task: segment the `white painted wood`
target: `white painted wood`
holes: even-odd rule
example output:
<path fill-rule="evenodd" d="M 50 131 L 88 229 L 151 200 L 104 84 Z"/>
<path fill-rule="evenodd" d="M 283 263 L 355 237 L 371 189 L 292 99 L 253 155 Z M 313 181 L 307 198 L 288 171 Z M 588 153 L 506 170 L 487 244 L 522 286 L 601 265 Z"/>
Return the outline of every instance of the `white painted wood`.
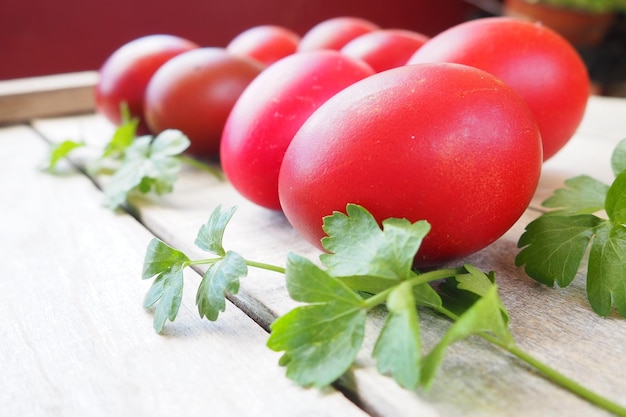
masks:
<path fill-rule="evenodd" d="M 219 322 L 212 323 L 199 320 L 192 293 L 186 293 L 178 321 L 168 326 L 163 336 L 156 335 L 151 326 L 152 316 L 142 308 L 142 299 L 150 284 L 139 278 L 146 247 L 152 235 L 131 216 L 113 213 L 100 205 L 101 194 L 87 178 L 68 169 L 59 178 L 39 171 L 36 167 L 44 155 L 46 147 L 42 138 L 26 126 L 0 129 L 0 262 L 0 402 L 3 416 L 96 416 L 294 416 L 366 416 L 364 412 L 334 389 L 323 392 L 302 389 L 285 378 L 282 369 L 275 365 L 279 356 L 265 347 L 267 332 L 231 304 Z M 191 287 L 201 277 L 189 270 L 185 278 Z"/>
<path fill-rule="evenodd" d="M 464 260 L 496 273 L 502 299 L 511 312 L 513 333 L 521 347 L 577 381 L 626 406 L 626 361 L 622 344 L 626 337 L 626 320 L 613 316 L 607 319 L 598 318 L 588 307 L 584 293 L 584 278 L 581 272 L 573 285 L 565 289 L 545 288 L 530 279 L 512 263 L 517 252 L 516 242 L 525 225 L 539 213 L 531 209 L 505 236 L 488 248 Z M 603 416 L 607 414 L 545 380 L 518 360 L 480 340 L 472 339 L 454 346 L 449 352 L 441 372 L 430 391 L 412 393 L 401 389 L 375 372 L 368 354 L 373 345 L 372 332 L 381 326 L 383 316 L 370 319 L 370 332 L 357 367 L 340 383 L 374 415 L 395 416 L 429 415 L 435 412 L 443 416 Z M 291 251 L 315 258 L 319 253 L 299 238 L 281 214 L 263 209 L 245 201 L 227 184 L 221 184 L 207 174 L 189 169 L 183 172 L 173 194 L 140 202 L 141 221 L 156 234 L 172 245 L 200 256 L 192 245 L 197 230 L 217 204 L 239 206 L 225 239 L 225 245 L 251 259 L 280 264 L 284 262 L 287 253 Z M 565 149 L 546 164 L 535 202 L 545 197 L 566 178 L 583 172 L 606 179 L 610 150 L 621 136 L 622 122 L 616 121 L 625 107 L 624 101 L 592 97 L 586 117 L 577 135 Z M 295 305 L 288 297 L 281 277 L 274 273 L 254 271 L 243 280 L 241 294 L 233 299 L 245 311 L 267 326 L 275 316 L 286 312 Z M 94 143 L 102 143 L 110 132 L 110 127 L 98 117 L 39 121 L 34 125 L 51 140 L 60 140 L 76 132 L 93 138 Z M 450 323 L 425 311 L 422 315 L 425 349 L 431 348 Z M 177 325 L 191 331 L 199 324 L 191 317 L 181 317 Z M 138 296 L 133 302 L 139 306 L 142 300 Z"/>

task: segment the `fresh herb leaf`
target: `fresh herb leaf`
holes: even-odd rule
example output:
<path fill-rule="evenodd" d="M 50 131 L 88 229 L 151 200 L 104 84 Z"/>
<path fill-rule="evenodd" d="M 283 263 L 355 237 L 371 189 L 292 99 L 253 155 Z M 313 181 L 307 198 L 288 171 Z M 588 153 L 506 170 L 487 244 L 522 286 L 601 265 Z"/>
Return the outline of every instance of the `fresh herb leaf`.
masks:
<path fill-rule="evenodd" d="M 517 246 L 523 248 L 518 254 L 515 259 L 516 266 L 525 266 L 525 271 L 529 276 L 546 285 L 554 286 L 555 280 L 560 287 L 566 287 L 572 282 L 576 275 L 587 250 L 590 241 L 596 232 L 597 227 L 602 223 L 602 219 L 590 214 L 583 214 L 572 216 L 542 215 L 528 224 L 525 231 L 521 236 Z"/>
<path fill-rule="evenodd" d="M 146 297 L 144 307 L 151 307 L 154 303 L 158 302 L 154 313 L 153 322 L 154 330 L 158 333 L 162 333 L 167 319 L 174 321 L 177 315 L 182 300 L 183 286 L 183 272 L 181 266 L 174 266 L 171 270 L 163 272 L 157 276 L 151 288 Z"/>
<path fill-rule="evenodd" d="M 287 376 L 304 386 L 322 387 L 330 384 L 347 371 L 354 361 L 363 341 L 366 313 L 362 298 L 337 279 L 331 276 L 307 259 L 291 254 L 288 258 L 286 272 L 287 286 L 289 293 L 294 300 L 313 304 L 298 307 L 276 320 L 271 326 L 271 333 L 267 345 L 272 350 L 284 352 L 280 364 L 287 367 Z"/>
<path fill-rule="evenodd" d="M 564 215 L 587 214 L 594 213 L 603 209 L 606 195 L 609 188 L 607 185 L 586 175 L 583 175 L 565 180 L 566 188 L 557 189 L 552 196 L 545 200 L 542 205 L 549 208 L 557 208 L 558 210 L 550 211 L 551 215 Z"/>
<path fill-rule="evenodd" d="M 622 139 L 616 146 L 612 154 L 611 159 L 611 165 L 614 175 L 617 176 L 623 171 L 626 171 L 626 139 Z"/>
<path fill-rule="evenodd" d="M 188 147 L 190 143 L 187 137 L 179 131 L 171 129 L 162 132 L 154 138 L 147 136 L 138 137 L 126 150 L 122 166 L 117 170 L 104 190 L 105 196 L 105 204 L 110 208 L 115 209 L 126 201 L 130 193 L 134 191 L 139 191 L 143 193 L 154 191 L 158 194 L 170 192 L 181 168 L 181 162 L 175 157 Z"/>
<path fill-rule="evenodd" d="M 382 230 L 372 215 L 360 206 L 348 203 L 345 214 L 338 212 L 324 218 L 323 223 L 324 230 L 328 235 L 321 240 L 324 247 L 330 253 L 321 255 L 320 259 L 333 276 L 360 276 L 375 277 L 379 279 L 401 280 L 410 276 L 415 254 L 419 248 L 423 239 L 430 229 L 430 225 L 423 221 L 412 223 L 405 219 L 388 219 L 384 221 Z"/>
<path fill-rule="evenodd" d="M 224 209 L 219 205 L 211 214 L 207 223 L 202 225 L 194 243 L 201 249 L 219 256 L 220 258 L 210 265 L 203 277 L 196 296 L 196 301 L 200 317 L 206 317 L 212 321 L 217 320 L 219 313 L 225 310 L 227 293 L 236 294 L 239 290 L 240 283 L 239 279 L 247 275 L 248 269 L 245 259 L 235 252 L 225 250 L 223 246 L 223 237 L 225 229 L 237 208 L 235 207 Z"/>
<path fill-rule="evenodd" d="M 86 167 L 89 173 L 94 174 L 100 172 L 105 159 L 122 159 L 125 149 L 131 144 L 135 137 L 136 133 L 136 129 L 139 122 L 138 118 L 131 118 L 127 107 L 124 102 L 121 107 L 122 115 L 122 122 L 115 130 L 113 136 L 106 146 L 102 154 L 96 162 L 91 166 Z M 45 169 L 51 172 L 55 169 L 59 161 L 70 156 L 76 149 L 88 146 L 84 141 L 66 140 L 52 145 L 47 159 L 45 162 Z"/>
<path fill-rule="evenodd" d="M 607 316 L 610 312 L 613 304 L 623 317 L 626 317 L 626 228 L 621 226 L 613 226 L 606 221 L 602 226 L 597 228 L 590 252 L 587 283 L 587 292 L 589 301 L 594 311 L 601 316 Z"/>
<path fill-rule="evenodd" d="M 493 286 L 491 278 L 473 267 L 436 271 L 419 274 L 412 270 L 412 263 L 418 249 L 430 226 L 425 222 L 411 223 L 403 219 L 389 219 L 384 221 L 381 228 L 370 213 L 361 206 L 347 205 L 345 214 L 337 212 L 323 220 L 328 236 L 324 241 L 325 247 L 334 253 L 319 256 L 327 270 L 323 271 L 309 261 L 290 255 L 287 267 L 287 288 L 292 299 L 310 304 L 296 308 L 274 322 L 268 344 L 272 349 L 285 352 L 280 363 L 287 366 L 287 374 L 301 384 L 320 386 L 330 383 L 348 369 L 358 351 L 358 345 L 347 343 L 347 338 L 355 333 L 360 337 L 360 327 L 355 327 L 355 320 L 361 320 L 366 312 L 381 304 L 386 304 L 389 315 L 379 334 L 372 353 L 380 372 L 389 374 L 402 386 L 413 389 L 421 383 L 421 346 L 417 305 L 426 305 L 444 312 L 441 298 L 428 283 L 446 277 L 454 277 L 462 271 L 458 284 L 464 292 L 472 291 L 480 296 L 489 292 L 487 287 Z M 336 341 L 336 329 L 328 329 L 326 320 L 338 320 L 339 315 L 350 322 L 349 331 Z M 333 371 L 327 366 L 329 349 L 342 352 L 340 366 Z M 319 372 L 309 369 L 319 360 L 324 362 Z M 371 295 L 364 299 L 358 294 L 366 288 Z M 487 283 L 470 282 L 477 277 Z M 372 280 L 374 284 L 366 285 L 365 280 Z"/>
<path fill-rule="evenodd" d="M 210 265 L 203 277 L 197 293 L 196 300 L 200 316 L 213 321 L 217 320 L 219 313 L 225 311 L 226 304 L 225 299 L 227 293 L 236 294 L 239 290 L 240 283 L 239 279 L 247 274 L 248 269 L 245 260 L 235 252 L 229 251 L 224 254 L 223 258 Z"/>
<path fill-rule="evenodd" d="M 73 151 L 78 148 L 84 147 L 87 145 L 82 141 L 78 141 L 66 140 L 59 143 L 52 145 L 49 154 L 48 159 L 45 165 L 45 169 L 50 172 L 54 171 L 59 161 L 65 158 Z"/>
<path fill-rule="evenodd" d="M 102 155 L 100 159 L 110 158 L 117 159 L 123 158 L 126 150 L 133 142 L 135 140 L 137 133 L 137 128 L 139 124 L 139 118 L 131 116 L 129 109 L 126 103 L 121 104 L 121 123 L 116 128 L 111 138 L 105 147 Z"/>
<path fill-rule="evenodd" d="M 561 288 L 569 285 L 575 277 L 591 243 L 587 273 L 587 296 L 593 310 L 603 316 L 608 315 L 613 304 L 621 315 L 626 317 L 626 227 L 617 225 L 592 215 L 579 215 L 577 216 L 540 216 L 528 225 L 525 232 L 520 238 L 518 245 L 524 248 L 518 254 L 515 261 L 518 266 L 524 265 L 526 273 L 536 280 L 550 286 L 556 281 Z"/>
<path fill-rule="evenodd" d="M 237 208 L 233 207 L 227 209 L 223 209 L 219 205 L 211 214 L 207 223 L 202 225 L 198 233 L 195 243 L 200 249 L 222 256 L 226 254 L 222 241 L 225 229 Z"/>
<path fill-rule="evenodd" d="M 623 172 L 618 174 L 611 186 L 606 193 L 605 210 L 611 222 L 616 226 L 620 226 L 626 224 L 626 171 Z"/>
<path fill-rule="evenodd" d="M 443 359 L 446 349 L 452 344 L 472 335 L 485 333 L 493 335 L 503 346 L 514 347 L 515 343 L 508 327 L 509 317 L 498 295 L 496 284 L 490 284 L 489 289 L 468 309 L 461 315 L 457 319 L 437 345 L 422 359 L 421 384 L 426 387 L 430 386 Z M 486 285 L 491 282 L 485 277 L 482 283 Z"/>
<path fill-rule="evenodd" d="M 325 303 L 330 301 L 339 302 L 348 305 L 360 305 L 362 298 L 357 295 L 339 280 L 322 270 L 307 259 L 295 254 L 289 254 L 287 259 L 286 276 L 286 285 L 290 296 L 293 300 L 308 303 Z"/>
<path fill-rule="evenodd" d="M 174 322 L 181 304 L 183 289 L 183 270 L 190 262 L 189 258 L 183 253 L 171 247 L 156 238 L 150 242 L 144 261 L 142 279 L 148 279 L 157 275 L 144 299 L 144 308 L 148 308 L 157 303 L 153 319 L 153 327 L 157 333 L 162 333 L 167 319 Z"/>
<path fill-rule="evenodd" d="M 413 286 L 413 295 L 416 305 L 428 307 L 432 308 L 436 310 L 442 307 L 442 301 L 441 297 L 433 287 L 428 283 L 421 283 Z"/>
<path fill-rule="evenodd" d="M 149 279 L 156 275 L 168 270 L 177 265 L 187 265 L 191 260 L 183 253 L 173 248 L 160 240 L 156 238 L 153 238 L 148 246 L 143 265 L 142 279 Z"/>
<path fill-rule="evenodd" d="M 486 274 L 474 266 L 469 264 L 465 264 L 464 268 L 466 272 L 455 275 L 454 279 L 457 283 L 458 289 L 472 293 L 480 297 L 487 295 L 495 283 L 495 277 L 493 273 Z"/>
<path fill-rule="evenodd" d="M 406 281 L 397 286 L 390 292 L 386 303 L 389 313 L 386 321 L 377 339 L 372 355 L 376 360 L 378 371 L 384 374 L 391 374 L 396 382 L 401 386 L 410 389 L 416 389 L 420 382 L 421 356 L 421 344 L 418 315 L 411 283 Z"/>
<path fill-rule="evenodd" d="M 587 279 L 587 296 L 592 309 L 601 316 L 608 316 L 613 306 L 622 316 L 626 317 L 626 230 L 626 170 L 626 140 L 622 140 L 613 153 L 610 161 L 616 176 L 610 187 L 587 176 L 577 177 L 565 182 L 571 188 L 556 190 L 553 196 L 544 202 L 544 206 L 558 208 L 554 211 L 545 213 L 527 225 L 526 229 L 518 241 L 518 247 L 522 248 L 515 260 L 516 266 L 524 266 L 527 274 L 534 279 L 552 287 L 556 281 L 563 288 L 571 283 L 577 274 L 584 259 L 588 255 Z M 601 218 L 590 213 L 603 211 L 608 218 Z"/>
<path fill-rule="evenodd" d="M 181 301 L 183 286 L 183 269 L 189 266 L 205 264 L 209 265 L 201 281 L 196 294 L 196 302 L 200 317 L 215 321 L 221 312 L 225 311 L 227 294 L 236 294 L 239 290 L 241 278 L 247 275 L 248 265 L 284 273 L 284 268 L 247 260 L 237 253 L 224 249 L 222 242 L 225 229 L 236 209 L 235 207 L 223 209 L 219 205 L 212 213 L 208 221 L 200 228 L 195 243 L 199 248 L 212 253 L 217 256 L 204 259 L 192 260 L 184 253 L 155 238 L 149 244 L 145 256 L 142 275 L 143 280 L 157 276 L 144 300 L 144 307 L 148 308 L 158 302 L 154 317 L 154 328 L 158 333 L 162 332 L 167 319 L 174 321 Z"/>
<path fill-rule="evenodd" d="M 268 341 L 268 348 L 277 351 L 285 351 L 280 360 L 279 364 L 287 368 L 286 376 L 303 386 L 326 387 L 347 371 L 354 361 L 363 341 L 366 313 L 363 309 L 338 303 L 326 303 L 309 305 L 297 308 L 285 314 L 272 324 L 272 332 Z"/>
<path fill-rule="evenodd" d="M 147 193 L 153 191 L 160 195 L 172 191 L 182 164 L 205 171 L 222 181 L 224 177 L 220 168 L 181 154 L 189 145 L 189 141 L 182 132 L 172 129 L 161 132 L 155 139 L 150 136 L 136 137 L 140 118 L 131 115 L 125 101 L 121 106 L 121 121 L 108 142 L 97 159 L 85 167 L 88 173 L 93 176 L 103 174 L 112 175 L 111 181 L 105 188 L 105 205 L 112 209 L 116 209 L 127 201 L 130 194 L 134 192 Z M 45 161 L 45 169 L 52 172 L 60 159 L 68 157 L 75 148 L 87 146 L 85 143 L 68 140 L 53 146 L 47 161 Z"/>
<path fill-rule="evenodd" d="M 277 320 L 272 326 L 272 332 L 268 344 L 272 349 L 285 352 L 280 363 L 287 366 L 287 374 L 301 384 L 319 386 L 328 384 L 347 370 L 356 356 L 362 337 L 361 324 L 366 312 L 381 304 L 387 304 L 389 315 L 378 337 L 373 353 L 380 371 L 391 375 L 402 387 L 415 388 L 420 382 L 420 337 L 417 305 L 426 305 L 443 312 L 441 299 L 428 282 L 457 275 L 461 270 L 468 276 L 473 274 L 484 276 L 476 268 L 448 269 L 419 274 L 412 270 L 413 259 L 430 226 L 424 221 L 412 223 L 403 219 L 386 219 L 381 228 L 370 213 L 361 206 L 347 205 L 345 214 L 337 212 L 323 220 L 328 235 L 323 244 L 334 253 L 321 255 L 320 259 L 327 267 L 326 271 L 295 255 L 290 255 L 287 267 L 287 289 L 294 300 L 310 304 L 299 307 Z M 328 327 L 327 320 L 333 319 L 338 327 L 341 319 L 348 321 L 347 334 L 337 335 L 340 329 Z M 340 358 L 327 359 L 328 351 L 341 352 Z M 322 361 L 321 370 L 315 371 L 310 368 L 318 361 Z M 360 294 L 365 288 L 370 294 L 364 298 Z M 358 344 L 347 343 L 358 337 Z M 364 284 L 369 279 L 375 284 Z M 332 368 L 326 363 L 334 363 Z"/>

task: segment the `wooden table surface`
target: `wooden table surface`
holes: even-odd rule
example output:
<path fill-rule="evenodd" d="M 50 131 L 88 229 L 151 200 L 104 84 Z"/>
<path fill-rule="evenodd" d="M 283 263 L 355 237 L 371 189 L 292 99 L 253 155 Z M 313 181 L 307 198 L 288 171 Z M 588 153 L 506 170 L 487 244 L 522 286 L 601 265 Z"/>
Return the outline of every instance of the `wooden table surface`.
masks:
<path fill-rule="evenodd" d="M 151 315 L 141 304 L 151 282 L 141 281 L 141 268 L 148 242 L 155 236 L 188 253 L 196 254 L 193 243 L 198 229 L 218 204 L 239 207 L 225 235 L 225 245 L 251 259 L 283 265 L 289 251 L 315 258 L 319 253 L 296 235 L 282 215 L 245 202 L 229 185 L 193 168 L 184 169 L 171 195 L 137 201 L 140 217 L 113 212 L 102 206 L 103 194 L 94 182 L 71 164 L 63 164 L 61 175 L 51 175 L 39 169 L 50 143 L 70 138 L 103 145 L 114 128 L 91 110 L 88 82 L 63 99 L 46 94 L 29 98 L 49 113 L 14 104 L 25 95 L 16 93 L 6 82 L 0 86 L 0 121 L 0 212 L 0 416 L 368 416 L 387 417 L 418 416 L 605 416 L 610 415 L 551 383 L 513 357 L 476 337 L 452 346 L 431 390 L 411 392 L 398 387 L 391 379 L 378 374 L 369 356 L 374 340 L 368 335 L 357 365 L 333 387 L 323 391 L 301 388 L 286 378 L 277 363 L 280 355 L 265 347 L 270 322 L 296 305 L 287 295 L 282 275 L 253 269 L 217 323 L 199 319 L 193 294 L 203 270 L 186 271 L 187 290 L 176 322 L 167 324 L 164 335 L 154 334 Z M 626 99 L 591 97 L 585 118 L 574 138 L 559 154 L 546 163 L 535 199 L 520 221 L 497 242 L 466 260 L 484 270 L 495 270 L 503 302 L 511 314 L 511 329 L 520 347 L 589 388 L 626 407 L 626 320 L 614 314 L 605 319 L 595 315 L 587 304 L 582 270 L 572 286 L 558 290 L 539 285 L 514 266 L 517 240 L 525 225 L 539 214 L 539 203 L 567 178 L 585 173 L 607 182 L 613 180 L 608 159 L 615 144 L 626 135 Z M 426 349 L 435 343 L 449 323 L 437 316 L 424 313 L 422 329 Z M 67 99 L 76 106 L 57 105 L 59 111 L 85 114 L 54 115 L 54 102 Z M 370 329 L 381 327 L 384 317 L 371 316 Z"/>

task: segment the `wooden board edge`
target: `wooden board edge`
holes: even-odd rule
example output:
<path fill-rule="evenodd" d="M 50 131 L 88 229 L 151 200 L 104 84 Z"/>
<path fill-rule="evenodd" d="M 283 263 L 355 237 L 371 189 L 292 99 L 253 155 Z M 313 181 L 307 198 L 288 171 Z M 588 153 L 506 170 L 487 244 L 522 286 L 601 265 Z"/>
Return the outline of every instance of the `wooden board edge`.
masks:
<path fill-rule="evenodd" d="M 98 80 L 98 74 L 95 70 L 71 73 L 0 81 L 0 125 L 24 122 L 37 117 L 51 117 L 86 113 L 94 111 L 95 107 L 94 89 Z"/>

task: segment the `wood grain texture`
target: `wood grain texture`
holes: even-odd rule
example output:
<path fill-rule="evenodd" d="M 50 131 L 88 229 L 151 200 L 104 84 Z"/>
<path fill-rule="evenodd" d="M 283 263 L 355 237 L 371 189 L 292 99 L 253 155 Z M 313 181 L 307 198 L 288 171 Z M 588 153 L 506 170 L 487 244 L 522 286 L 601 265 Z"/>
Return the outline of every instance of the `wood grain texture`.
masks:
<path fill-rule="evenodd" d="M 94 93 L 94 87 L 97 81 L 97 73 L 93 71 L 81 72 L 20 79 L 14 80 L 0 81 L 0 125 L 5 124 L 25 121 L 37 117 L 63 116 L 72 114 L 92 112 L 95 108 Z"/>
<path fill-rule="evenodd" d="M 282 369 L 275 365 L 279 356 L 265 347 L 267 332 L 231 304 L 220 321 L 214 323 L 199 320 L 192 293 L 186 293 L 177 323 L 168 326 L 163 336 L 156 335 L 151 327 L 152 316 L 142 308 L 142 299 L 150 284 L 139 278 L 145 249 L 152 235 L 131 216 L 113 213 L 101 206 L 101 194 L 87 178 L 68 169 L 60 178 L 38 171 L 37 166 L 45 154 L 46 145 L 40 136 L 26 126 L 0 129 L 0 211 L 2 215 L 0 250 L 2 265 L 0 276 L 0 370 L 0 402 L 3 416 L 268 416 L 366 416 L 364 412 L 334 389 L 323 392 L 302 389 L 285 378 Z M 200 277 L 190 269 L 185 277 L 189 283 L 198 282 Z"/>
<path fill-rule="evenodd" d="M 378 374 L 369 356 L 375 332 L 382 326 L 384 315 L 375 313 L 368 322 L 368 334 L 358 365 L 338 382 L 373 415 L 394 417 L 438 414 L 442 416 L 603 416 L 607 414 L 545 380 L 518 360 L 477 338 L 452 346 L 431 391 L 410 392 L 400 389 L 387 378 Z M 521 347 L 582 384 L 626 406 L 626 360 L 623 346 L 626 339 L 626 321 L 613 315 L 605 320 L 596 316 L 586 303 L 584 277 L 581 271 L 572 286 L 565 289 L 546 288 L 530 279 L 512 262 L 517 252 L 516 243 L 525 225 L 540 213 L 531 208 L 508 233 L 491 246 L 459 262 L 470 262 L 483 269 L 496 271 L 502 299 L 511 313 L 513 334 Z M 156 235 L 175 247 L 202 256 L 192 244 L 198 229 L 218 204 L 239 206 L 227 232 L 224 245 L 252 259 L 282 265 L 288 252 L 296 252 L 315 259 L 319 252 L 299 238 L 280 213 L 263 209 L 245 201 L 226 183 L 220 183 L 206 174 L 190 169 L 183 171 L 172 195 L 135 202 L 140 208 L 142 222 Z M 623 122 L 613 120 L 626 108 L 623 101 L 607 100 L 593 97 L 580 131 L 565 150 L 546 164 L 535 201 L 539 201 L 567 178 L 583 172 L 606 179 L 608 157 L 622 130 Z M 281 276 L 269 272 L 253 271 L 243 280 L 241 293 L 232 299 L 240 309 L 266 326 L 277 316 L 285 313 L 295 305 L 288 297 Z M 110 127 L 98 117 L 38 121 L 34 126 L 51 140 L 61 140 L 74 131 L 100 144 L 110 135 Z M 424 310 L 421 314 L 425 351 L 433 346 L 450 323 Z M 181 317 L 173 327 L 183 326 L 190 332 L 198 324 L 192 317 Z"/>

